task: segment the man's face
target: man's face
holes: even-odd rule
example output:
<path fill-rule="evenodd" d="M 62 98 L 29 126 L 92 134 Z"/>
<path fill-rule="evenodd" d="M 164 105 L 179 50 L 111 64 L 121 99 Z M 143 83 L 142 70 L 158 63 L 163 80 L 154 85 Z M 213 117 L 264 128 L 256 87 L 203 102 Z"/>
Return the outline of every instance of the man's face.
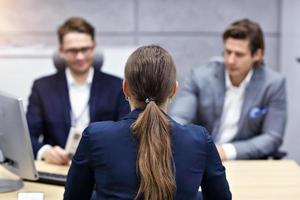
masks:
<path fill-rule="evenodd" d="M 224 61 L 231 80 L 237 80 L 242 81 L 253 66 L 255 62 L 259 61 L 262 57 L 262 52 L 259 48 L 253 55 L 251 52 L 249 46 L 249 40 L 247 39 L 239 39 L 229 38 L 225 40 L 224 45 Z"/>
<path fill-rule="evenodd" d="M 67 33 L 63 38 L 63 41 L 60 47 L 60 52 L 71 72 L 78 75 L 83 74 L 87 72 L 91 66 L 93 62 L 94 56 L 95 43 L 92 39 L 90 35 L 83 33 L 73 32 L 69 32 L 71 33 Z"/>

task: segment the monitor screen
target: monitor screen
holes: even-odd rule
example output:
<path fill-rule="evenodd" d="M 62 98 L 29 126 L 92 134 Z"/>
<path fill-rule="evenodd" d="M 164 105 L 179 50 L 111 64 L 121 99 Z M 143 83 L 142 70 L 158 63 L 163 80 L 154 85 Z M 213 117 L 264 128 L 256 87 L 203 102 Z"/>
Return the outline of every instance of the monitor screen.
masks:
<path fill-rule="evenodd" d="M 23 106 L 22 100 L 6 93 L 0 92 L 0 161 L 1 165 L 21 178 L 32 180 L 38 179 L 38 175 L 35 166 L 33 153 L 26 119 Z M 1 177 L 0 180 L 0 192 L 16 190 L 23 186 L 22 180 L 20 178 L 17 183 L 15 180 L 8 180 Z"/>

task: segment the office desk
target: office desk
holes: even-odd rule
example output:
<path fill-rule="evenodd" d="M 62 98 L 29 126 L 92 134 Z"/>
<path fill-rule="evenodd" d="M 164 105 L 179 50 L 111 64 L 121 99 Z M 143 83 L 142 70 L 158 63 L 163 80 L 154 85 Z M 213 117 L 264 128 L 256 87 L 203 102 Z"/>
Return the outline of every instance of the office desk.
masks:
<path fill-rule="evenodd" d="M 288 160 L 272 161 L 265 160 L 263 161 L 231 161 L 223 162 L 226 168 L 227 176 L 233 196 L 233 200 L 300 200 L 300 168 L 294 161 Z M 24 187 L 18 191 L 27 192 L 44 192 L 45 200 L 55 200 L 62 199 L 64 190 L 64 187 L 28 182 L 24 182 Z M 40 170 L 65 174 L 67 173 L 68 167 L 51 165 L 41 162 L 36 163 L 38 169 Z M 17 200 L 17 192 L 11 192 L 9 193 L 4 193 L 0 194 L 0 199 L 11 200 Z M 1 167 L 0 171 L 0 175 L 7 172 Z"/>
<path fill-rule="evenodd" d="M 277 161 L 271 160 L 263 160 L 259 161 L 228 161 L 223 163 L 226 168 L 227 178 L 228 179 L 233 197 L 234 200 L 300 200 L 300 169 L 299 165 L 295 162 L 290 160 L 281 160 Z"/>
<path fill-rule="evenodd" d="M 24 181 L 24 187 L 18 191 L 6 193 L 0 193 L 0 200 L 17 200 L 18 192 L 43 192 L 44 194 L 44 200 L 59 200 L 63 198 L 64 188 L 65 187 L 38 183 Z M 37 160 L 36 164 L 36 168 L 41 171 L 52 172 L 63 174 L 67 174 L 68 168 L 68 166 L 60 166 L 48 164 L 45 163 Z M 5 170 L 1 165 L 0 168 L 0 176 L 6 176 L 4 177 L 10 176 L 15 179 L 15 176 L 9 172 Z"/>

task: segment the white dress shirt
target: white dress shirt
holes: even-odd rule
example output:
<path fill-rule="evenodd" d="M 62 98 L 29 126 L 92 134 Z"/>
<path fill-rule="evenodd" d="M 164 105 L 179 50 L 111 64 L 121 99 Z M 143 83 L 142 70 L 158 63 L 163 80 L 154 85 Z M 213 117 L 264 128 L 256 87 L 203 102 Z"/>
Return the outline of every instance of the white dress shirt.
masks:
<path fill-rule="evenodd" d="M 90 91 L 93 78 L 94 74 L 94 69 L 95 68 L 91 67 L 87 78 L 84 84 L 77 84 L 71 73 L 69 68 L 67 68 L 65 72 L 66 76 L 69 95 L 69 98 L 71 106 L 71 110 L 70 112 L 72 127 L 74 127 L 81 132 L 83 131 L 85 127 L 87 127 L 90 121 L 89 110 L 89 105 Z M 43 155 L 44 151 L 52 147 L 51 145 L 47 144 L 43 146 L 42 146 L 38 152 L 37 155 L 37 160 L 41 160 Z"/>
<path fill-rule="evenodd" d="M 91 67 L 87 78 L 84 84 L 80 84 L 76 83 L 76 82 L 72 76 L 70 71 L 67 67 L 66 71 L 66 75 L 69 93 L 71 108 L 70 114 L 71 118 L 72 127 L 81 128 L 86 128 L 90 121 L 89 112 L 89 104 L 90 90 L 94 73 L 94 69 L 95 68 Z"/>
<path fill-rule="evenodd" d="M 244 79 L 239 86 L 234 86 L 231 81 L 228 73 L 226 69 L 225 79 L 226 89 L 225 93 L 223 109 L 220 123 L 220 127 L 218 136 L 216 139 L 216 144 L 221 144 L 227 158 L 228 159 L 235 159 L 237 154 L 236 150 L 233 144 L 230 143 L 236 135 L 238 128 L 238 124 L 240 117 L 244 100 L 245 90 L 251 79 L 254 70 L 250 70 L 247 75 Z"/>

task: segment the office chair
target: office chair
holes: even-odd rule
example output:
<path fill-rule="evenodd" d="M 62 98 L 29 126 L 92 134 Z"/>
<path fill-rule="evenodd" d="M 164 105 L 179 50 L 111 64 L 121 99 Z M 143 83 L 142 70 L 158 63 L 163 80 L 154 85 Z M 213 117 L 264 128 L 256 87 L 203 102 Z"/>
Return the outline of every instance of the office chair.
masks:
<path fill-rule="evenodd" d="M 276 150 L 276 151 L 268 155 L 264 156 L 260 158 L 257 159 L 260 160 L 265 160 L 269 159 L 274 160 L 280 160 L 284 158 L 286 155 L 287 157 L 287 152 L 279 150 Z"/>
<path fill-rule="evenodd" d="M 287 157 L 287 152 L 278 150 L 276 151 L 267 157 L 274 160 L 279 160 L 285 157 L 286 155 Z"/>
<path fill-rule="evenodd" d="M 66 64 L 62 57 L 61 57 L 57 51 L 55 52 L 54 53 L 52 57 L 53 61 L 53 63 L 54 65 L 57 70 L 58 71 L 62 70 L 66 68 Z M 96 51 L 95 53 L 94 60 L 93 64 L 92 64 L 95 69 L 100 70 L 103 64 L 104 58 L 103 59 L 103 54 L 100 52 Z"/>

